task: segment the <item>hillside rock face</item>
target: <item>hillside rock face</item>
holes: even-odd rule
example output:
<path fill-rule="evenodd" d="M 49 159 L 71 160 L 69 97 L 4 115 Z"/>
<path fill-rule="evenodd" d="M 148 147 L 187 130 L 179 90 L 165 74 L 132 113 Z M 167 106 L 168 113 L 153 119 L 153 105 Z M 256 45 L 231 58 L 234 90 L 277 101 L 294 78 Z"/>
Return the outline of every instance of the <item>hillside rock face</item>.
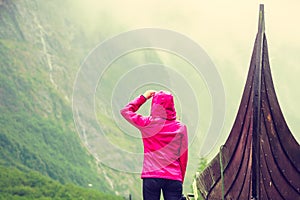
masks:
<path fill-rule="evenodd" d="M 0 139 L 0 165 L 7 167 L 15 167 L 23 171 L 33 170 L 62 183 L 72 183 L 85 187 L 92 186 L 98 190 L 128 196 L 128 187 L 123 182 L 118 180 L 120 175 L 112 170 L 104 167 L 97 163 L 82 144 L 75 129 L 71 107 L 72 103 L 72 88 L 81 61 L 94 44 L 92 41 L 100 38 L 88 40 L 80 26 L 73 18 L 76 14 L 66 11 L 74 1 L 46 1 L 26 0 L 22 1 L 12 0 L 0 0 Z M 124 175 L 125 179 L 135 183 L 136 175 Z"/>

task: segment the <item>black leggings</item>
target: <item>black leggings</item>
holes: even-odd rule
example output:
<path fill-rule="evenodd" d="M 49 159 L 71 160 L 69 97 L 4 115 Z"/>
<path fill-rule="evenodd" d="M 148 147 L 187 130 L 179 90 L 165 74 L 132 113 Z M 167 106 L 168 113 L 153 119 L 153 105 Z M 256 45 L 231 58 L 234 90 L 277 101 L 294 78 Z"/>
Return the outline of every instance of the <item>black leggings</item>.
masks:
<path fill-rule="evenodd" d="M 182 197 L 182 183 L 181 181 L 173 180 L 158 178 L 144 178 L 143 181 L 143 199 L 146 200 L 160 200 L 161 189 L 163 193 L 164 200 L 180 200 Z"/>

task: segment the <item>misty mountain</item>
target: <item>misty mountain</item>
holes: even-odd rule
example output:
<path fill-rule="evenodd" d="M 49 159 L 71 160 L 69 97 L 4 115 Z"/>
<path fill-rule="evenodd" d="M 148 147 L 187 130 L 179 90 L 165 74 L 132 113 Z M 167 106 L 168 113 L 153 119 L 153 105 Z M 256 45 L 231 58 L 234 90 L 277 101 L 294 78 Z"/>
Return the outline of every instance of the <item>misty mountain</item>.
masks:
<path fill-rule="evenodd" d="M 29 191 L 14 195 L 26 196 L 32 188 L 41 186 L 26 186 L 26 180 L 35 179 L 41 184 L 51 181 L 56 181 L 53 191 L 66 184 L 77 185 L 73 192 L 80 196 L 81 192 L 77 190 L 78 186 L 85 188 L 94 188 L 89 192 L 95 195 L 96 200 L 101 196 L 97 191 L 128 196 L 126 191 L 121 194 L 110 182 L 109 172 L 102 170 L 101 166 L 97 164 L 94 158 L 82 144 L 75 128 L 71 106 L 72 100 L 72 88 L 77 69 L 80 67 L 80 62 L 90 47 L 84 32 L 80 30 L 79 25 L 72 22 L 72 16 L 64 14 L 69 2 L 14 1 L 4 0 L 0 2 L 0 122 L 0 144 L 1 185 L 1 194 L 6 195 L 4 191 L 14 193 L 10 189 L 24 182 L 23 189 L 27 187 Z M 15 176 L 20 179 L 8 179 L 4 177 Z M 58 195 L 57 198 L 64 198 Z M 55 197 L 50 195 L 44 195 L 51 197 Z"/>
<path fill-rule="evenodd" d="M 104 13 L 100 14 L 98 23 L 94 26 L 86 24 L 75 1 L 28 1 L 2 0 L 0 4 L 0 136 L 0 160 L 2 185 L 0 190 L 6 192 L 2 194 L 39 198 L 41 194 L 33 192 L 36 187 L 42 191 L 47 188 L 52 191 L 51 195 L 46 192 L 45 196 L 58 198 L 62 198 L 64 190 L 72 196 L 72 186 L 84 199 L 85 194 L 83 188 L 97 196 L 99 191 L 127 198 L 129 194 L 138 199 L 141 194 L 140 169 L 143 149 L 139 133 L 121 119 L 118 111 L 129 100 L 140 94 L 148 87 L 156 89 L 166 89 L 178 86 L 182 91 L 189 86 L 177 83 L 184 82 L 184 78 L 176 74 L 174 69 L 168 68 L 162 60 L 165 54 L 162 50 L 155 50 L 134 51 L 116 59 L 101 77 L 98 65 L 105 56 L 101 55 L 93 60 L 87 58 L 95 47 L 109 35 L 114 34 L 122 25 Z M 178 116 L 188 123 L 197 118 L 182 112 L 182 108 L 189 112 L 194 109 L 187 104 L 195 104 L 194 98 L 178 106 Z M 95 93 L 88 94 L 89 84 L 93 76 L 98 83 L 94 85 Z M 82 76 L 80 70 L 88 64 L 96 68 Z M 105 51 L 109 55 L 123 47 L 121 43 Z M 140 112 L 144 114 L 149 114 L 148 108 L 143 108 Z M 196 122 L 189 129 L 195 133 Z M 83 77 L 83 85 L 75 85 Z M 169 63 L 176 63 L 177 58 L 173 57 Z M 185 185 L 188 189 L 192 179 Z M 180 95 L 190 96 L 184 92 Z M 95 106 L 89 111 L 91 104 Z M 188 176 L 193 177 L 194 171 Z"/>

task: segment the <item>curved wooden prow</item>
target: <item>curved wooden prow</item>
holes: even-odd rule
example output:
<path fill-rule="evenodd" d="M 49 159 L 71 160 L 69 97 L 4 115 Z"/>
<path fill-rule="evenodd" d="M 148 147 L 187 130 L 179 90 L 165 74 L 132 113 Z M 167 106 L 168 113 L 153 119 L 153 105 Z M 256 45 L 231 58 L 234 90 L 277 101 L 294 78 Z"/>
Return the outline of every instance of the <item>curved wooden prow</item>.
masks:
<path fill-rule="evenodd" d="M 219 154 L 211 161 L 206 169 L 197 178 L 197 187 L 206 200 L 225 199 L 251 199 L 260 200 L 277 199 L 281 200 L 290 199 L 300 199 L 300 147 L 288 127 L 285 120 L 278 101 L 273 83 L 270 67 L 267 42 L 265 34 L 264 6 L 260 5 L 258 30 L 255 41 L 248 74 L 241 101 L 235 121 L 228 137 L 225 143 L 220 150 Z"/>

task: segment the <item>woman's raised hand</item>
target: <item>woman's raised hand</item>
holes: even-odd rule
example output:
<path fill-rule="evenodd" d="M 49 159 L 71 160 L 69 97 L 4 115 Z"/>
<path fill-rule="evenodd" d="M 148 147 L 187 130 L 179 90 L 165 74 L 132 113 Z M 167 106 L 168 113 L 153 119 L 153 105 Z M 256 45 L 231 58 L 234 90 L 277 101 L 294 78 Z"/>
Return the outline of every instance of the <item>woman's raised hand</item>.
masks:
<path fill-rule="evenodd" d="M 151 98 L 155 93 L 157 91 L 153 90 L 146 90 L 148 91 L 144 92 L 143 96 L 147 99 Z"/>

